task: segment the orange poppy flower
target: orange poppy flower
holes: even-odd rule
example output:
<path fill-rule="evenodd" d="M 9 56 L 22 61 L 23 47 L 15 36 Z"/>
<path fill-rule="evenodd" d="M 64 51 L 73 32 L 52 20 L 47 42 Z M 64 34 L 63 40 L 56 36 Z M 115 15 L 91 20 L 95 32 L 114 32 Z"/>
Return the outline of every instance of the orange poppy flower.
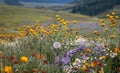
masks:
<path fill-rule="evenodd" d="M 44 58 L 44 55 L 42 54 L 38 54 L 37 58 L 38 57 L 40 59 Z"/>

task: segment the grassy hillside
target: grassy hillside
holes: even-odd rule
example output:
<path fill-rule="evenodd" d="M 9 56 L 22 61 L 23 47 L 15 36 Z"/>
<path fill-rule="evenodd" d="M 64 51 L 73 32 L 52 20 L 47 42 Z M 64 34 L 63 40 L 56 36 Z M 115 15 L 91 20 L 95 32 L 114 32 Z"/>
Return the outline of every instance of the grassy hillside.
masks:
<path fill-rule="evenodd" d="M 56 22 L 55 15 L 58 14 L 62 16 L 62 18 L 69 19 L 67 20 L 72 20 L 74 19 L 79 20 L 84 19 L 82 20 L 90 19 L 90 17 L 83 15 L 74 14 L 66 12 L 61 12 L 63 11 L 59 12 L 56 12 L 48 10 L 40 9 L 36 9 L 28 8 L 20 7 L 10 6 L 4 5 L 0 5 L 0 29 L 2 32 L 4 28 L 5 31 L 7 27 L 7 29 L 12 29 L 12 31 L 14 27 L 16 27 L 26 25 L 30 25 L 35 24 L 36 20 L 37 20 L 41 21 L 39 22 L 45 24 L 50 24 L 54 22 Z"/>

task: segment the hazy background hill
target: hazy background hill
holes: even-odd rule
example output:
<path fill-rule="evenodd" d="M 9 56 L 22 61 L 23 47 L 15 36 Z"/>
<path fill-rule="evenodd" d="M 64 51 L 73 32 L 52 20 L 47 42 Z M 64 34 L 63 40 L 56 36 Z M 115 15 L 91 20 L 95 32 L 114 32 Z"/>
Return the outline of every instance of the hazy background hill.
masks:
<path fill-rule="evenodd" d="M 73 13 L 77 13 L 93 16 L 91 15 L 96 15 L 101 13 L 104 12 L 109 11 L 107 10 L 112 9 L 116 6 L 120 5 L 120 0 L 78 0 L 78 1 L 74 3 L 74 6 L 72 10 Z M 118 10 L 119 10 L 119 9 L 118 8 Z"/>
<path fill-rule="evenodd" d="M 4 4 L 11 5 L 21 6 L 22 4 L 18 2 L 20 1 L 17 0 L 0 0 L 0 4 Z"/>
<path fill-rule="evenodd" d="M 77 0 L 0 0 L 0 4 L 14 5 L 18 6 L 31 7 L 35 7 L 33 8 L 40 7 L 43 6 L 41 7 L 46 6 L 62 6 L 73 2 Z"/>
<path fill-rule="evenodd" d="M 74 0 L 0 0 L 0 4 L 4 4 L 13 5 L 21 5 L 20 2 L 24 2 L 37 3 L 55 3 L 66 4 L 76 1 Z"/>
<path fill-rule="evenodd" d="M 17 1 L 29 2 L 33 2 L 46 3 L 69 3 L 75 1 L 73 0 L 19 0 Z"/>

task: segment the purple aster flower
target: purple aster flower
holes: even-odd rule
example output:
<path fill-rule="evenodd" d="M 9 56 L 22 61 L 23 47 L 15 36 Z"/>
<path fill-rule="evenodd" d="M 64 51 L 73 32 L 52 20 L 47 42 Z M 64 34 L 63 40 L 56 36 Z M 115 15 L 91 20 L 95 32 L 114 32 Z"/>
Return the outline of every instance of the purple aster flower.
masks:
<path fill-rule="evenodd" d="M 73 55 L 73 54 L 82 50 L 83 45 L 81 45 L 76 49 L 75 49 L 68 51 L 62 59 L 61 61 L 64 65 L 69 63 L 71 58 Z"/>
<path fill-rule="evenodd" d="M 73 55 L 73 53 L 77 52 L 76 49 L 72 49 L 74 50 L 69 50 L 71 51 L 67 52 L 66 56 L 68 57 L 72 57 Z"/>
<path fill-rule="evenodd" d="M 95 54 L 101 54 L 102 51 L 103 53 L 104 46 L 100 44 L 98 44 L 95 48 L 91 49 L 93 50 L 92 53 Z"/>
<path fill-rule="evenodd" d="M 92 45 L 95 45 L 95 42 L 94 41 L 90 41 L 91 46 Z"/>
<path fill-rule="evenodd" d="M 80 45 L 76 50 L 77 52 L 78 50 L 78 52 L 82 50 L 83 46 L 84 45 Z"/>
<path fill-rule="evenodd" d="M 99 53 L 102 55 L 106 55 L 106 53 L 104 52 Z"/>
<path fill-rule="evenodd" d="M 70 57 L 63 57 L 61 61 L 64 65 L 69 63 L 70 61 Z"/>

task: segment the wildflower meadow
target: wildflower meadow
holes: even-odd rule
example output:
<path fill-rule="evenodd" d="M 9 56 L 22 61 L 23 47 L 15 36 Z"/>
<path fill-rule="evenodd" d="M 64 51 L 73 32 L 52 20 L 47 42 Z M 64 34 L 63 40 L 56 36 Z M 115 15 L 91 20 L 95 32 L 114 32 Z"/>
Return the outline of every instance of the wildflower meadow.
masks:
<path fill-rule="evenodd" d="M 94 31 L 90 33 L 92 37 L 87 37 L 87 38 L 81 35 L 81 28 L 79 28 L 75 27 L 79 25 L 78 23 L 77 25 L 77 20 L 73 20 L 71 21 L 63 19 L 60 15 L 56 15 L 56 23 L 54 23 L 48 26 L 42 25 L 39 21 L 38 19 L 34 25 L 26 26 L 17 29 L 17 33 L 15 34 L 0 34 L 0 73 L 119 73 L 120 71 L 120 29 L 119 16 L 118 16 L 113 12 L 110 14 L 106 14 L 106 18 L 104 19 L 100 19 L 100 24 L 102 28 L 102 32 L 97 30 L 94 30 Z"/>

